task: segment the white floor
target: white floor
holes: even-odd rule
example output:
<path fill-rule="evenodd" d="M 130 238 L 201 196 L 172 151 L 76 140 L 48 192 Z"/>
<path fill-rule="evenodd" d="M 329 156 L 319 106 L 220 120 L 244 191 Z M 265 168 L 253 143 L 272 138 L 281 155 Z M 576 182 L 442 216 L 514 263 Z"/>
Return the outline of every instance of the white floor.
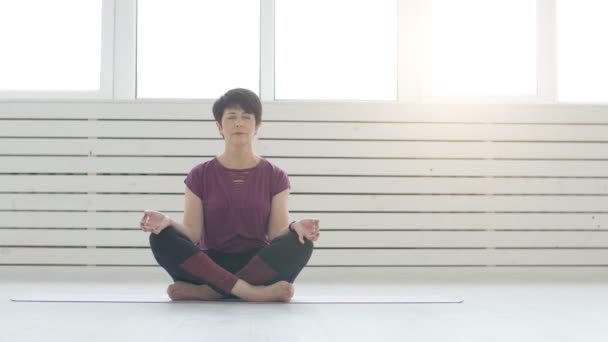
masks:
<path fill-rule="evenodd" d="M 131 304 L 99 303 L 33 303 L 11 302 L 9 298 L 18 294 L 45 291 L 49 292 L 152 293 L 164 293 L 170 279 L 156 269 L 75 268 L 65 267 L 38 268 L 1 266 L 0 271 L 0 342 L 46 341 L 147 341 L 423 341 L 608 341 L 608 270 L 603 268 L 554 270 L 440 270 L 394 269 L 363 270 L 305 269 L 296 282 L 296 294 L 341 294 L 368 295 L 373 294 L 436 295 L 460 297 L 466 300 L 461 304 L 313 304 L 205 303 Z"/>

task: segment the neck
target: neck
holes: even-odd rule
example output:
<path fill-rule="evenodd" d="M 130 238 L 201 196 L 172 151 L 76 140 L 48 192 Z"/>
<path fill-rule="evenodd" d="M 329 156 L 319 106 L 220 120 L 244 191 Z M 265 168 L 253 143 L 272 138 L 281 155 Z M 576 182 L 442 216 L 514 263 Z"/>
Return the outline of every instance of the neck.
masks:
<path fill-rule="evenodd" d="M 217 157 L 224 166 L 228 168 L 234 168 L 234 169 L 254 167 L 259 161 L 259 157 L 254 153 L 251 145 L 248 145 L 241 148 L 237 148 L 226 146 L 224 153 Z"/>

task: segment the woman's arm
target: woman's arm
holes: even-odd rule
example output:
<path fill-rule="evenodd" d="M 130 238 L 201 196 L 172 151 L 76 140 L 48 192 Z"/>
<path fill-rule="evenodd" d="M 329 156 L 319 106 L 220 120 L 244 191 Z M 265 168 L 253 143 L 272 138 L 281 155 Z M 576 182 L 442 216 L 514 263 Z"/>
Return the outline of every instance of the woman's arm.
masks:
<path fill-rule="evenodd" d="M 203 215 L 203 208 L 201 199 L 196 195 L 186 186 L 185 195 L 185 203 L 183 219 L 183 224 L 175 221 L 171 218 L 171 225 L 184 234 L 195 244 L 200 240 L 203 235 L 204 230 Z"/>
<path fill-rule="evenodd" d="M 274 196 L 271 203 L 271 207 L 268 231 L 268 237 L 270 241 L 279 236 L 288 233 L 289 215 L 288 204 L 289 188 L 279 193 Z"/>
<path fill-rule="evenodd" d="M 275 195 L 272 201 L 268 232 L 269 241 L 271 241 L 277 237 L 289 233 L 289 228 L 288 223 L 289 219 L 288 202 L 289 189 L 287 189 L 282 192 Z M 309 218 L 295 221 L 292 228 L 298 236 L 300 243 L 304 244 L 306 239 L 312 241 L 317 241 L 320 235 L 319 220 L 312 218 Z"/>

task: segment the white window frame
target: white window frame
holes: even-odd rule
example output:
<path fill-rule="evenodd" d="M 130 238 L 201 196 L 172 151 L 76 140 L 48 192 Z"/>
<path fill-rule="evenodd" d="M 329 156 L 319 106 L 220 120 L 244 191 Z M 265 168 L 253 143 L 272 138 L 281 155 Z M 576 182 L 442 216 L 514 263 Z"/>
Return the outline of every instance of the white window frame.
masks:
<path fill-rule="evenodd" d="M 427 55 L 430 32 L 430 10 L 431 0 L 398 0 L 398 30 L 397 101 L 364 101 L 371 102 L 430 104 L 443 103 L 497 104 L 504 103 L 533 104 L 557 104 L 556 25 L 556 0 L 537 0 L 537 96 L 464 97 L 436 96 L 431 94 L 430 79 L 430 69 L 425 61 L 429 60 Z M 136 99 L 136 62 L 137 0 L 103 0 L 102 39 L 101 89 L 97 91 L 61 92 L 57 91 L 39 92 L 8 91 L 0 92 L 0 100 L 25 99 L 100 100 L 150 102 L 162 102 L 168 99 Z M 275 100 L 274 22 L 275 0 L 260 0 L 260 97 L 265 102 L 322 102 L 359 103 L 363 101 L 332 101 Z M 207 102 L 213 99 L 172 99 L 172 102 Z"/>
<path fill-rule="evenodd" d="M 115 10 L 114 6 L 115 0 L 102 0 L 102 13 L 101 48 L 100 89 L 96 91 L 20 91 L 16 91 L 4 90 L 0 91 L 0 100 L 21 100 L 28 99 L 32 100 L 59 99 L 63 100 L 68 99 L 112 99 L 112 86 L 113 79 L 112 75 L 114 54 L 114 16 Z M 116 2 L 120 3 L 120 0 Z"/>

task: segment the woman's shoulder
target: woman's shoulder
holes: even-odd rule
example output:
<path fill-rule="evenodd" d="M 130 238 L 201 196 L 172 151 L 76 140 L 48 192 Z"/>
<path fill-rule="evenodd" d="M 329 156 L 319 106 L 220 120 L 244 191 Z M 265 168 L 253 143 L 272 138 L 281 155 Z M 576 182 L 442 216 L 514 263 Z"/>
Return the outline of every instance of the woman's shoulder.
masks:
<path fill-rule="evenodd" d="M 215 157 L 208 160 L 201 162 L 197 164 L 192 167 L 191 168 L 190 172 L 203 172 L 217 163 L 216 157 Z"/>
<path fill-rule="evenodd" d="M 265 170 L 269 173 L 274 175 L 279 174 L 283 174 L 287 175 L 287 172 L 281 167 L 273 162 L 272 162 L 267 159 L 262 157 L 261 162 L 265 164 Z"/>
<path fill-rule="evenodd" d="M 284 191 L 286 189 L 291 188 L 289 178 L 287 172 L 281 167 L 274 163 L 264 159 L 265 167 L 265 176 L 269 180 L 270 192 L 271 196 L 273 196 L 280 192 Z"/>

